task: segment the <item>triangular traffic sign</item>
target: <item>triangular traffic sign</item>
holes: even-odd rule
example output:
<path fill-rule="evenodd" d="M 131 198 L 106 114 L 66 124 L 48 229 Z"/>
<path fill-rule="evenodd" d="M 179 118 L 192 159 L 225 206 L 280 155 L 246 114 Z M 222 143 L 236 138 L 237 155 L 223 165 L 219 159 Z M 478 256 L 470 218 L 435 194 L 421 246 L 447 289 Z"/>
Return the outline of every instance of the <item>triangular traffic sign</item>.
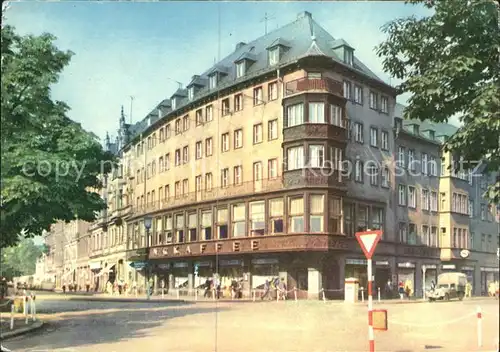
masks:
<path fill-rule="evenodd" d="M 371 259 L 377 245 L 381 238 L 382 234 L 382 230 L 374 230 L 372 231 L 357 232 L 355 235 L 367 259 Z"/>

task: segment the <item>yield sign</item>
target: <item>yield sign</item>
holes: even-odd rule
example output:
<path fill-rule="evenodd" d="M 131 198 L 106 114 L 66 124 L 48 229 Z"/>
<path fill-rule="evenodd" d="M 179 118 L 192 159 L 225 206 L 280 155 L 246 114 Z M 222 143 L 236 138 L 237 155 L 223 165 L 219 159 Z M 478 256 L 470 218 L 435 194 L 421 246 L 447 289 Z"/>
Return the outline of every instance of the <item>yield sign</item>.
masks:
<path fill-rule="evenodd" d="M 371 259 L 375 249 L 382 235 L 382 230 L 374 230 L 372 231 L 357 232 L 355 235 L 367 259 Z"/>

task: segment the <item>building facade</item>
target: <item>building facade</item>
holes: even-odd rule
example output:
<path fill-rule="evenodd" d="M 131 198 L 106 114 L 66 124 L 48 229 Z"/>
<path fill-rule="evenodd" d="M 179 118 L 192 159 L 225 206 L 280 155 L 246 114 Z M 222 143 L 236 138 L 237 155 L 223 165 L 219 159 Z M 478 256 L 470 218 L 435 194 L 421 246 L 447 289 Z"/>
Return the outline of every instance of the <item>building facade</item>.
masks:
<path fill-rule="evenodd" d="M 105 180 L 101 195 L 109 205 L 87 232 L 88 268 L 95 288 L 102 290 L 108 282 L 119 280 L 144 288 L 146 269 L 133 263 L 148 262 L 152 284 L 157 287 L 162 280 L 169 289 L 182 288 L 191 291 L 217 273 L 225 287 L 234 280 L 241 281 L 246 295 L 272 277 L 282 277 L 290 288 L 298 288 L 300 297 L 317 298 L 323 288 L 327 297 L 342 297 L 345 277 L 357 277 L 364 288 L 367 284 L 366 261 L 354 237 L 355 232 L 370 229 L 383 229 L 383 236 L 374 256 L 376 286 L 383 288 L 386 282 L 409 281 L 414 295 L 421 296 L 424 288 L 452 263 L 457 270 L 471 270 L 477 294 L 481 291 L 483 272 L 486 281 L 498 278 L 498 261 L 488 245 L 498 247 L 498 224 L 448 210 L 440 194 L 454 201 L 456 186 L 465 194 L 474 193 L 474 207 L 482 207 L 478 189 L 459 179 L 441 175 L 442 142 L 419 124 L 403 126 L 401 108 L 396 103 L 396 91 L 370 71 L 356 56 L 352 47 L 342 39 L 335 39 L 314 21 L 310 13 L 304 12 L 293 22 L 249 43 L 238 43 L 233 52 L 202 74 L 193 76 L 191 82 L 160 103 L 142 120 L 133 125 L 126 124 L 122 108 L 117 140 L 112 144 L 107 136 L 106 148 L 118 154 L 121 162 Z M 410 159 L 427 161 L 418 167 L 420 174 L 400 173 L 400 162 L 410 165 Z M 484 250 L 463 240 L 464 233 L 484 240 Z M 438 163 L 430 169 L 432 159 Z"/>

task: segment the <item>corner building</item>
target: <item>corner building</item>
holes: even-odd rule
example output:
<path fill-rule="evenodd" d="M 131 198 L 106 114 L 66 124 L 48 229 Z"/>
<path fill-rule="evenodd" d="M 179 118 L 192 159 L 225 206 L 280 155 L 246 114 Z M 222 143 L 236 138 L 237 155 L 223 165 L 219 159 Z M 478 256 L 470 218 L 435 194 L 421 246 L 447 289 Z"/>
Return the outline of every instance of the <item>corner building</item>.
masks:
<path fill-rule="evenodd" d="M 118 149 L 123 165 L 112 175 L 104 194 L 111 206 L 93 227 L 93 238 L 98 238 L 119 227 L 116 244 L 126 282 L 144 285 L 144 270 L 133 271 L 127 263 L 149 260 L 155 287 L 164 279 L 169 288 L 182 288 L 191 292 L 216 272 L 221 276 L 222 286 L 229 286 L 231 280 L 242 280 L 244 295 L 251 295 L 251 288 L 260 288 L 267 279 L 279 276 L 285 280 L 289 289 L 296 287 L 301 298 L 318 298 L 322 288 L 329 298 L 343 297 L 344 277 L 356 276 L 365 288 L 367 280 L 364 257 L 353 235 L 357 230 L 381 229 L 385 232 L 374 257 L 376 285 L 382 288 L 388 279 L 397 280 L 397 263 L 415 261 L 416 252 L 397 240 L 394 197 L 396 185 L 394 174 L 394 128 L 395 90 L 377 77 L 357 58 L 352 47 L 342 39 L 335 39 L 314 21 L 310 13 L 304 12 L 293 22 L 249 43 L 239 43 L 233 52 L 201 75 L 195 75 L 185 89 L 179 89 L 169 99 L 165 99 L 142 120 L 134 125 L 126 125 L 123 110 L 116 143 L 106 142 L 108 149 Z M 152 216 L 153 222 L 147 239 L 144 218 Z M 343 160 L 350 160 L 348 168 Z"/>

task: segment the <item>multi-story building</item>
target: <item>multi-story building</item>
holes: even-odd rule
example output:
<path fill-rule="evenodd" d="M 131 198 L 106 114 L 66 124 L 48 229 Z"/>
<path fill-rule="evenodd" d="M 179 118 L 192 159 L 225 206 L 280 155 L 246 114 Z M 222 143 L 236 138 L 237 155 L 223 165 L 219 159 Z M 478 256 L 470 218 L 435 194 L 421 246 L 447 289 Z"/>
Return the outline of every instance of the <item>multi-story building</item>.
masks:
<path fill-rule="evenodd" d="M 461 241 L 451 245 L 450 230 L 470 234 L 475 220 L 443 209 L 441 194 L 453 200 L 453 188 L 460 180 L 443 181 L 439 173 L 442 154 L 438 130 L 415 123 L 403 126 L 395 90 L 376 76 L 357 58 L 352 47 L 342 39 L 335 39 L 314 21 L 310 13 L 304 12 L 293 22 L 249 43 L 238 43 L 233 52 L 200 75 L 194 75 L 188 85 L 160 103 L 142 120 L 134 125 L 126 124 L 122 108 L 117 140 L 113 144 L 107 137 L 106 148 L 118 154 L 122 163 L 103 179 L 105 186 L 101 194 L 109 207 L 90 228 L 88 236 L 89 263 L 93 284 L 102 289 L 107 282 L 118 279 L 144 286 L 144 269 L 135 270 L 132 263 L 149 261 L 155 287 L 161 279 L 171 288 L 184 287 L 191 291 L 217 272 L 225 287 L 233 280 L 241 280 L 246 294 L 272 277 L 281 277 L 303 297 L 317 297 L 322 288 L 329 296 L 341 296 L 345 277 L 356 276 L 366 288 L 366 261 L 354 237 L 355 232 L 368 229 L 383 229 L 383 237 L 374 256 L 376 285 L 382 287 L 388 281 L 409 281 L 416 295 L 422 295 L 422 287 L 444 269 L 443 264 L 454 260 L 456 254 L 466 256 Z M 474 279 L 480 283 L 477 274 L 484 268 L 494 269 L 492 254 L 473 248 L 456 268 L 462 270 L 474 260 Z M 410 160 L 436 161 L 436 167 L 417 165 L 420 174 L 400 174 L 398 160 L 413 169 Z M 475 235 L 484 234 L 485 248 L 489 235 L 498 238 L 498 231 L 483 226 Z"/>

